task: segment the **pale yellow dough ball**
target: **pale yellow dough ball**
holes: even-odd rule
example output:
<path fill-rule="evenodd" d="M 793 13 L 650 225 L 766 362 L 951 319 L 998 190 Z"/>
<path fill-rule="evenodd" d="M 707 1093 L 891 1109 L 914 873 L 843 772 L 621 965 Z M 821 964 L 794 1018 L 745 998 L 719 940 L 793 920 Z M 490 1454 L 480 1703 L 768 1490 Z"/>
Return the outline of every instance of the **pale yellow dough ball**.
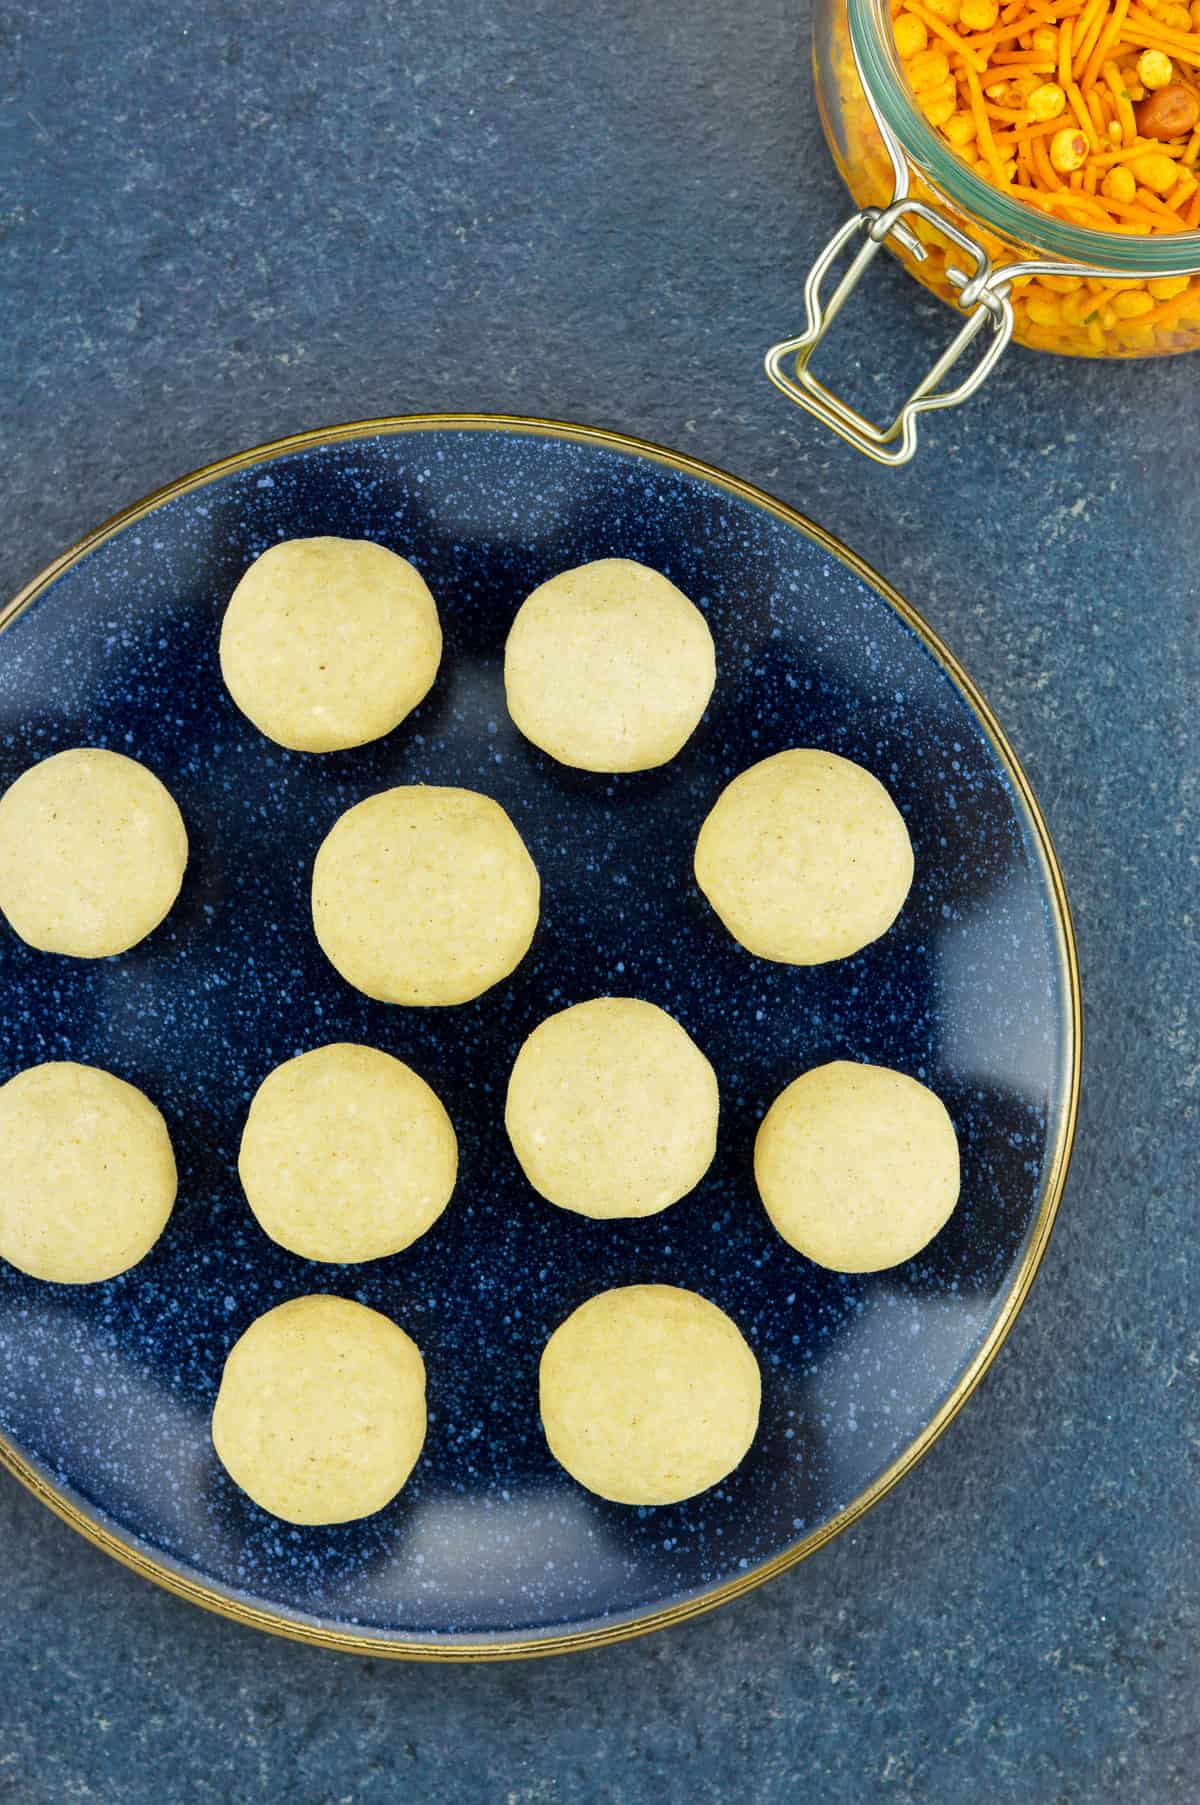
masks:
<path fill-rule="evenodd" d="M 383 1508 L 405 1484 L 421 1452 L 426 1434 L 425 1367 L 418 1347 L 390 1318 L 355 1302 L 328 1295 L 310 1295 L 291 1300 L 258 1317 L 235 1344 L 226 1362 L 211 1422 L 216 1454 L 235 1482 L 264 1510 L 296 1524 L 333 1524 L 365 1517 Z"/>
<path fill-rule="evenodd" d="M 634 998 L 599 998 L 570 1007 L 540 1023 L 523 1044 L 510 1075 L 505 1120 L 513 1148 L 529 1181 L 540 1194 L 561 1207 L 595 1218 L 639 1217 L 657 1213 L 687 1194 L 705 1174 L 715 1151 L 719 1105 L 717 1081 L 711 1065 L 684 1029 L 660 1007 Z"/>
<path fill-rule="evenodd" d="M 761 1388 L 758 1362 L 734 1322 L 718 1308 L 693 1292 L 666 1285 L 638 1285 L 594 1295 L 563 1322 L 546 1343 L 540 1366 L 540 1408 L 550 1452 L 580 1485 L 613 1502 L 641 1506 L 664 1505 L 684 1500 L 718 1483 L 740 1463 L 754 1439 L 759 1419 Z"/>
<path fill-rule="evenodd" d="M 0 1256 L 34 1278 L 66 1284 L 87 1284 L 110 1278 L 137 1264 L 152 1248 L 170 1217 L 178 1184 L 170 1136 L 160 1112 L 140 1090 L 104 1070 L 68 1062 L 52 1062 L 24 1070 L 0 1087 Z"/>
<path fill-rule="evenodd" d="M 755 1175 L 762 1200 L 777 1230 L 789 1244 L 820 1265 L 840 1271 L 867 1272 L 889 1268 L 912 1258 L 942 1229 L 955 1208 L 960 1188 L 959 1152 L 954 1128 L 944 1104 L 931 1090 L 909 1076 L 883 1067 L 836 1061 L 802 1074 L 777 1097 L 760 1126 L 755 1149 Z"/>
<path fill-rule="evenodd" d="M 266 1077 L 253 1099 L 241 1140 L 239 1171 L 248 1201 L 261 1226 L 276 1242 L 305 1258 L 335 1263 L 366 1261 L 396 1253 L 420 1237 L 442 1213 L 453 1191 L 457 1170 L 457 1140 L 449 1116 L 430 1085 L 400 1060 L 366 1045 L 338 1043 L 311 1050 L 278 1066 Z"/>
<path fill-rule="evenodd" d="M 490 797 L 466 789 L 408 785 L 381 792 L 352 807 L 337 820 L 318 851 L 313 870 L 312 909 L 315 934 L 326 956 L 348 982 L 378 1001 L 417 1006 L 449 1006 L 473 999 L 510 974 L 528 951 L 538 920 L 541 884 L 535 866 L 506 812 Z"/>
<path fill-rule="evenodd" d="M 0 798 L 0 909 L 23 940 L 39 950 L 86 958 L 100 958 L 125 951 L 143 939 L 163 920 L 178 896 L 188 858 L 187 835 L 179 809 L 159 779 L 134 759 L 102 749 L 78 748 L 59 753 L 26 770 Z"/>
<path fill-rule="evenodd" d="M 290 749 L 319 753 L 361 745 L 390 733 L 427 694 L 436 677 L 442 652 L 442 637 L 436 604 L 422 576 L 408 561 L 373 541 L 317 537 L 281 542 L 263 553 L 242 577 L 227 607 L 220 636 L 220 661 L 225 682 L 237 706 L 267 736 Z"/>
<path fill-rule="evenodd" d="M 752 953 L 775 962 L 812 965 L 852 955 L 887 931 L 899 913 L 913 880 L 913 853 L 905 823 L 882 784 L 867 770 L 837 755 L 814 749 L 791 749 L 759 762 L 731 780 L 701 827 L 695 851 L 695 875 L 700 888 L 732 935 Z"/>
<path fill-rule="evenodd" d="M 560 573 L 532 592 L 516 614 L 505 649 L 505 681 L 509 712 L 520 731 L 537 746 L 565 765 L 600 772 L 629 772 L 660 766 L 675 756 L 697 726 L 713 690 L 716 671 L 712 637 L 703 615 L 679 589 L 660 573 L 627 559 L 609 558 Z"/>

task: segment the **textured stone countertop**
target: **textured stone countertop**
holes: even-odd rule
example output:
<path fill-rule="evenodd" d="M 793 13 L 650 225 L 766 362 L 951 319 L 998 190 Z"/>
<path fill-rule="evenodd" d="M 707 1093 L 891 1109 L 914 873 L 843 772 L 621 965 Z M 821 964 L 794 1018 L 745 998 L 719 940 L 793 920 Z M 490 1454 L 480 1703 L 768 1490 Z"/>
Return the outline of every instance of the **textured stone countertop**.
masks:
<path fill-rule="evenodd" d="M 0 403 L 6 531 L 0 543 L 0 591 L 8 595 L 86 528 L 172 477 L 235 449 L 319 423 L 414 410 L 496 410 L 580 420 L 646 436 L 730 468 L 806 511 L 874 562 L 941 631 L 998 711 L 1040 795 L 1073 896 L 1085 982 L 1087 1046 L 1079 1146 L 1059 1224 L 1032 1298 L 981 1390 L 922 1466 L 842 1539 L 764 1590 L 668 1634 L 557 1662 L 441 1670 L 325 1655 L 205 1615 L 118 1567 L 0 1478 L 0 1798 L 12 1805 L 430 1801 L 529 1805 L 903 1800 L 1025 1805 L 1194 1800 L 1200 1759 L 1198 1647 L 1196 1195 L 1199 499 L 1194 443 L 1200 360 L 1104 366 L 1011 353 L 975 404 L 927 424 L 917 463 L 899 474 L 874 469 L 776 396 L 760 372 L 763 347 L 798 326 L 806 263 L 848 207 L 819 136 L 808 65 L 808 5 L 539 0 L 288 3 L 149 9 L 130 0 L 29 0 L 0 14 Z M 880 265 L 874 302 L 841 339 L 867 384 L 910 375 L 947 319 L 898 270 Z"/>

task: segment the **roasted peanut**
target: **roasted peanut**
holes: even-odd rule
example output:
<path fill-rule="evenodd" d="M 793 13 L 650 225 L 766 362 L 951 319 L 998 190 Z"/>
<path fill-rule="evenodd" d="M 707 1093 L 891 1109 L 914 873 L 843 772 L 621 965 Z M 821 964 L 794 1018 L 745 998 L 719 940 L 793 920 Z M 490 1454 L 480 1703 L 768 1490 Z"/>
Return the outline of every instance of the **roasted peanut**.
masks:
<path fill-rule="evenodd" d="M 1200 117 L 1200 99 L 1195 90 L 1181 83 L 1171 83 L 1148 94 L 1135 108 L 1136 127 L 1142 136 L 1164 142 L 1188 135 L 1194 130 Z"/>

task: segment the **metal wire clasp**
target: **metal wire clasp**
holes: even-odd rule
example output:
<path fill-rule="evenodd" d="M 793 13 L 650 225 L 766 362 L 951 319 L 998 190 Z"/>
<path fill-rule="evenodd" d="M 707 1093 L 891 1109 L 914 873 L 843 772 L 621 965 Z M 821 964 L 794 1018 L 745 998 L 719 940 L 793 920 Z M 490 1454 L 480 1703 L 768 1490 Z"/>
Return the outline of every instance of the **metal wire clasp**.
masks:
<path fill-rule="evenodd" d="M 801 335 L 774 345 L 765 357 L 766 372 L 777 388 L 875 461 L 892 466 L 908 462 L 917 447 L 917 415 L 958 405 L 977 391 L 1012 338 L 1013 316 L 1007 271 L 995 272 L 985 251 L 948 219 L 921 200 L 903 195 L 884 209 L 872 208 L 855 214 L 835 234 L 811 268 L 805 284 L 806 328 Z M 886 427 L 875 426 L 815 377 L 810 367 L 814 353 L 848 297 L 890 236 L 917 261 L 924 261 L 927 249 L 906 222 L 909 215 L 922 218 L 963 252 L 971 263 L 970 273 L 951 266 L 945 273 L 957 292 L 957 305 L 968 316 L 960 331 Z M 992 338 L 968 375 L 954 388 L 941 390 L 938 385 L 986 325 L 991 326 Z M 862 233 L 865 238 L 826 304 L 821 293 L 826 275 L 846 246 Z M 791 370 L 785 368 L 785 360 L 794 360 Z"/>

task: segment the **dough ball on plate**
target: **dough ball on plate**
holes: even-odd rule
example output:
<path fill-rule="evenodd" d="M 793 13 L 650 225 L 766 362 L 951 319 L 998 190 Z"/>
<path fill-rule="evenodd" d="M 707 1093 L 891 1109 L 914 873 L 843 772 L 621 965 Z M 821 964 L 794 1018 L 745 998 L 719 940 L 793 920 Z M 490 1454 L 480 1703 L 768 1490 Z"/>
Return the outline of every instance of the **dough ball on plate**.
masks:
<path fill-rule="evenodd" d="M 510 974 L 529 949 L 538 920 L 540 884 L 536 868 L 505 811 L 493 799 L 470 790 L 410 785 L 375 794 L 340 816 L 319 849 L 313 870 L 312 905 L 315 934 L 328 959 L 348 982 L 376 1000 L 406 1005 L 447 1006 L 473 999 Z"/>
<path fill-rule="evenodd" d="M 789 1244 L 820 1265 L 840 1271 L 865 1272 L 889 1268 L 912 1258 L 941 1230 L 956 1206 L 960 1184 L 959 1152 L 954 1128 L 943 1102 L 929 1089 L 907 1075 L 880 1066 L 836 1061 L 802 1074 L 777 1097 L 760 1125 L 755 1148 L 755 1175 L 762 1200 L 777 1230 Z"/>
<path fill-rule="evenodd" d="M 523 1044 L 510 1075 L 505 1121 L 516 1156 L 534 1188 L 555 1205 L 595 1218 L 644 1217 L 662 1210 L 688 1193 L 706 1172 L 715 1151 L 719 1104 L 717 1081 L 711 1065 L 684 1029 L 657 1005 L 631 998 L 599 998 L 570 1007 L 540 1023 Z"/>
<path fill-rule="evenodd" d="M 266 1077 L 253 1099 L 242 1137 L 238 1167 L 248 1201 L 261 1226 L 276 1242 L 305 1258 L 336 1263 L 371 1260 L 398 1252 L 423 1235 L 447 1206 L 457 1175 L 457 1140 L 449 1117 L 433 1089 L 402 1061 L 369 1046 L 341 1043 L 321 1047 L 284 1062 Z"/>
<path fill-rule="evenodd" d="M 188 856 L 187 835 L 179 809 L 159 779 L 135 760 L 103 749 L 79 748 L 58 753 L 25 771 L 0 798 L 0 908 L 22 940 L 40 950 L 86 958 L 100 958 L 125 951 L 147 936 L 166 916 L 179 894 Z"/>
<path fill-rule="evenodd" d="M 161 1113 L 140 1090 L 104 1070 L 68 1062 L 52 1062 L 21 1071 L 0 1088 L 0 1255 L 34 1278 L 68 1284 L 96 1283 L 134 1267 L 153 1247 L 171 1214 L 178 1182 L 171 1141 Z"/>
<path fill-rule="evenodd" d="M 242 577 L 228 606 L 220 635 L 220 655 L 223 678 L 237 706 L 267 736 L 290 749 L 318 753 L 357 746 L 389 734 L 427 694 L 436 676 L 443 648 L 437 606 L 420 573 L 402 557 L 371 541 L 318 536 L 281 542 L 264 552 Z"/>
<path fill-rule="evenodd" d="M 532 592 L 516 615 L 505 647 L 505 682 L 510 715 L 523 735 L 565 765 L 600 772 L 630 772 L 663 765 L 678 753 L 701 719 L 716 680 L 713 640 L 703 615 L 679 589 L 657 572 L 627 559 L 609 558 L 560 573 Z"/>
<path fill-rule="evenodd" d="M 543 1425 L 552 1454 L 581 1485 L 613 1502 L 645 1506 L 679 1502 L 716 1484 L 739 1464 L 753 1441 L 759 1418 L 761 1385 L 757 1360 L 735 1324 L 719 1308 L 693 1292 L 666 1285 L 639 1285 L 607 1291 L 588 1300 L 560 1325 L 546 1344 L 540 1364 L 540 1405 Z"/>
<path fill-rule="evenodd" d="M 235 1482 L 264 1510 L 293 1523 L 313 1525 L 344 1522 L 371 1515 L 389 1502 L 406 1482 L 421 1452 L 426 1434 L 425 1367 L 418 1347 L 390 1318 L 356 1302 L 321 1294 L 295 1298 L 259 1316 L 237 1341 L 227 1358 L 213 1414 L 212 1433 L 217 1455 Z"/>
<path fill-rule="evenodd" d="M 913 874 L 913 854 L 905 823 L 884 787 L 865 769 L 837 755 L 814 749 L 791 749 L 764 760 L 735 777 L 723 791 L 701 828 L 695 851 L 695 875 L 700 888 L 732 935 L 756 956 L 783 963 L 813 965 L 851 955 L 885 933 L 905 902 Z"/>

